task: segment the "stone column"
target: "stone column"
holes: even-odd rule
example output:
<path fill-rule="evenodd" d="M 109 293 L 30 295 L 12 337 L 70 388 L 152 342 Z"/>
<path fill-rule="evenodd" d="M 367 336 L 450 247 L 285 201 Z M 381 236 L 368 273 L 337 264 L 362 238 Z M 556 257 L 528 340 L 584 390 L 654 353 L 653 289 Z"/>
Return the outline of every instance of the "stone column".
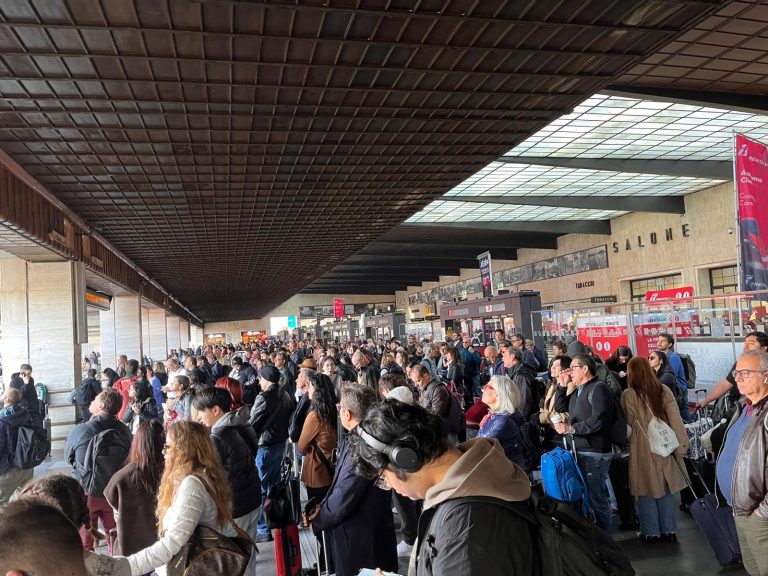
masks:
<path fill-rule="evenodd" d="M 167 325 L 167 345 L 169 350 L 174 349 L 178 350 L 180 347 L 180 319 L 176 316 L 171 315 L 167 317 L 166 321 Z"/>
<path fill-rule="evenodd" d="M 100 312 L 102 368 L 107 367 L 115 369 L 117 362 L 117 357 L 124 354 L 130 359 L 142 360 L 142 324 L 140 298 L 136 295 L 129 296 L 118 296 L 113 298 L 110 310 Z"/>
<path fill-rule="evenodd" d="M 190 347 L 190 324 L 188 321 L 180 320 L 179 324 L 180 338 L 180 343 L 181 347 L 185 349 Z"/>
<path fill-rule="evenodd" d="M 162 309 L 147 309 L 149 340 L 149 345 L 148 354 L 155 361 L 164 361 L 168 356 L 169 349 L 168 340 L 168 327 L 166 321 L 166 312 Z"/>

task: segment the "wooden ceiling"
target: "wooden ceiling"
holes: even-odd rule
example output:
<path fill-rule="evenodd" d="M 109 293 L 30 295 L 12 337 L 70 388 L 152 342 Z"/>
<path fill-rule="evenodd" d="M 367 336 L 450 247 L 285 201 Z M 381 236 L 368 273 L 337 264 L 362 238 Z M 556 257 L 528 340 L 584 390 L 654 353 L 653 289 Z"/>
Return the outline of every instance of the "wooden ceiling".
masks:
<path fill-rule="evenodd" d="M 0 0 L 0 146 L 48 189 L 199 316 L 206 321 L 261 317 L 531 134 L 677 39 L 728 2 L 679 0 L 529 0 L 302 0 L 298 1 L 88 0 Z M 357 284 L 344 281 L 327 289 L 349 293 Z M 397 285 L 382 282 L 380 291 L 392 292 Z M 441 243 L 436 231 L 429 242 Z"/>

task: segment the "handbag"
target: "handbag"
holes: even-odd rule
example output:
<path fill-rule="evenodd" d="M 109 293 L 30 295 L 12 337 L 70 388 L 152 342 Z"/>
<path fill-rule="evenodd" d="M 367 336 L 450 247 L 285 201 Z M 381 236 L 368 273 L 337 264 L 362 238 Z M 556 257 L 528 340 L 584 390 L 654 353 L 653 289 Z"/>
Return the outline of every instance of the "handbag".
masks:
<path fill-rule="evenodd" d="M 209 576 L 213 574 L 218 574 L 230 576 L 242 576 L 245 571 L 250 560 L 252 549 L 256 548 L 251 538 L 234 521 L 230 513 L 225 511 L 225 520 L 232 525 L 237 534 L 237 537 L 228 537 L 207 526 L 200 524 L 195 528 L 189 540 L 171 560 L 166 567 L 167 576 Z M 207 483 L 199 477 L 206 489 L 210 493 Z"/>
<path fill-rule="evenodd" d="M 679 446 L 679 442 L 673 429 L 665 422 L 658 418 L 651 412 L 650 407 L 646 404 L 651 415 L 646 431 L 641 426 L 639 427 L 648 440 L 651 452 L 660 456 L 666 457 L 672 454 Z"/>

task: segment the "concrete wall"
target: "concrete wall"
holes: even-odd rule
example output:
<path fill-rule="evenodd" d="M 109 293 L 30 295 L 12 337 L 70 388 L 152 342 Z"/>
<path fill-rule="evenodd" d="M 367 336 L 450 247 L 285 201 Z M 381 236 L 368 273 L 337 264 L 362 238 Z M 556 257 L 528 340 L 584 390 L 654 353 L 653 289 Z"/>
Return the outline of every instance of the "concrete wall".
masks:
<path fill-rule="evenodd" d="M 317 294 L 297 294 L 270 312 L 269 316 L 257 319 L 248 319 L 232 321 L 206 323 L 203 334 L 214 332 L 222 332 L 227 334 L 229 339 L 233 341 L 239 341 L 241 332 L 246 331 L 265 331 L 268 335 L 270 331 L 270 317 L 277 317 L 299 315 L 300 306 L 323 305 L 333 305 L 333 298 L 340 297 L 350 304 L 378 303 L 376 302 L 389 303 L 394 302 L 394 295 L 339 295 Z"/>
<path fill-rule="evenodd" d="M 520 249 L 517 261 L 493 260 L 494 272 L 602 245 L 608 246 L 608 268 L 522 284 L 518 288 L 540 291 L 543 305 L 589 300 L 591 296 L 617 295 L 619 302 L 630 298 L 630 281 L 634 279 L 681 273 L 684 285 L 694 285 L 696 295 L 710 293 L 707 269 L 735 264 L 737 240 L 735 232 L 733 187 L 732 182 L 690 195 L 685 198 L 686 215 L 635 212 L 612 220 L 612 235 L 583 235 L 571 234 L 558 238 L 558 250 Z M 443 276 L 440 280 L 409 288 L 396 294 L 396 302 L 399 309 L 408 307 L 408 296 L 432 288 L 479 277 L 479 269 L 466 269 L 458 276 Z M 667 229 L 671 230 L 672 240 L 667 240 Z"/>

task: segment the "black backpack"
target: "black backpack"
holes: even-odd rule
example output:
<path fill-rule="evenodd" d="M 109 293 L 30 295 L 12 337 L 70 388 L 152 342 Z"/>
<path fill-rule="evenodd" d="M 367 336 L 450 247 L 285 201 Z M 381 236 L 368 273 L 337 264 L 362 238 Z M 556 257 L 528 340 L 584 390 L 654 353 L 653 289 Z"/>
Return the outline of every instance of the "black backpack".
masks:
<path fill-rule="evenodd" d="M 106 486 L 114 474 L 124 466 L 130 450 L 130 435 L 122 434 L 115 428 L 109 428 L 98 430 L 92 422 L 86 423 L 96 434 L 88 443 L 83 464 L 79 469 L 80 479 L 85 492 L 90 496 L 102 496 Z"/>
<path fill-rule="evenodd" d="M 46 458 L 50 451 L 50 440 L 44 428 L 35 425 L 30 421 L 18 427 L 18 432 L 16 448 L 14 454 L 13 463 L 16 468 L 26 470 L 31 469 L 41 464 Z"/>
<path fill-rule="evenodd" d="M 532 487 L 531 497 L 526 502 L 511 502 L 489 497 L 468 497 L 449 500 L 446 504 L 456 505 L 466 502 L 483 502 L 501 506 L 519 515 L 529 523 L 537 561 L 536 576 L 595 576 L 599 575 L 622 576 L 634 576 L 635 572 L 629 560 L 624 553 L 605 531 L 583 517 L 578 510 L 568 503 L 559 502 L 544 495 L 541 490 L 541 485 Z"/>

